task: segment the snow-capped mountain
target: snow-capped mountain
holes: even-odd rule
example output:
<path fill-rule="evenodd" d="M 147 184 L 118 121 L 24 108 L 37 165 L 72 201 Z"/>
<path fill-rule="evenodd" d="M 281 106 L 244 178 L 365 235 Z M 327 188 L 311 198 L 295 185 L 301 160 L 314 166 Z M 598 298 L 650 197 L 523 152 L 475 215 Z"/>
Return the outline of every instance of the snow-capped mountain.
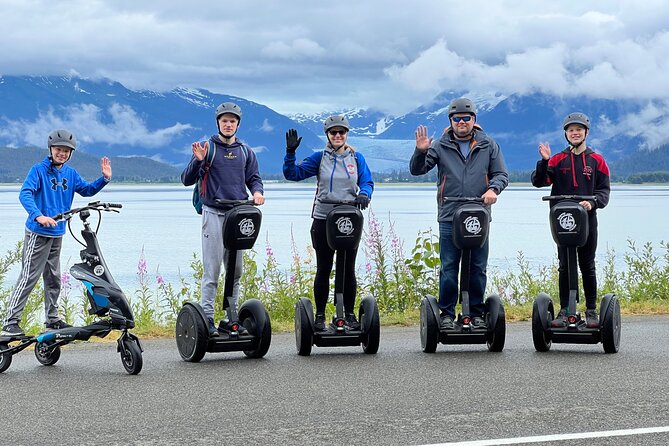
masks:
<path fill-rule="evenodd" d="M 191 157 L 191 142 L 206 139 L 217 132 L 214 108 L 222 102 L 232 101 L 240 105 L 243 115 L 238 136 L 257 152 L 261 173 L 279 173 L 283 162 L 286 128 L 297 127 L 303 137 L 302 146 L 307 149 L 322 148 L 322 141 L 312 131 L 263 105 L 237 97 L 212 93 L 206 90 L 177 88 L 169 92 L 133 91 L 116 82 L 108 80 L 93 80 L 71 77 L 49 77 L 3 76 L 0 80 L 0 145 L 14 147 L 34 146 L 45 147 L 47 134 L 55 128 L 67 128 L 74 132 L 80 142 L 80 150 L 97 155 L 130 156 L 139 155 L 176 165 L 184 165 Z"/>
<path fill-rule="evenodd" d="M 353 109 L 347 109 L 324 112 L 310 115 L 304 114 L 299 114 L 289 115 L 292 119 L 308 128 L 318 135 L 322 135 L 324 130 L 323 124 L 326 118 L 333 115 L 343 115 L 348 119 L 351 126 L 350 132 L 352 136 L 375 136 L 383 133 L 386 129 L 387 123 L 391 121 L 391 117 L 378 110 L 367 108 L 357 108 Z"/>

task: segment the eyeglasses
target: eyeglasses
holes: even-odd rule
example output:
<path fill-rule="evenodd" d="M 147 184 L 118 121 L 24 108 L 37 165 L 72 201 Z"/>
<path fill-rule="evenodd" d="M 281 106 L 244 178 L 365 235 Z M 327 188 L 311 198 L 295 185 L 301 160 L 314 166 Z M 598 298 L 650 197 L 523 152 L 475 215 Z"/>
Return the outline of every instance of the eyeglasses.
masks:
<path fill-rule="evenodd" d="M 347 130 L 329 130 L 328 132 L 329 134 L 334 136 L 337 135 L 345 135 L 347 132 Z"/>
<path fill-rule="evenodd" d="M 468 122 L 472 119 L 472 116 L 464 116 L 460 117 L 458 116 L 454 116 L 451 118 L 453 121 L 453 122 L 457 123 L 461 121 Z"/>

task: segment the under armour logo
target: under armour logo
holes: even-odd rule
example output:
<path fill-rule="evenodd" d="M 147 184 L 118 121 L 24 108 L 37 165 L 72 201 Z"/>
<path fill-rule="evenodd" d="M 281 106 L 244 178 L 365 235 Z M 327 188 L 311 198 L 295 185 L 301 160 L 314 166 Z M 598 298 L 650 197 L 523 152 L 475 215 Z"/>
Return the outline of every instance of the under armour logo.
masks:
<path fill-rule="evenodd" d="M 67 178 L 63 178 L 62 182 L 57 182 L 55 178 L 51 178 L 51 189 L 55 191 L 55 189 L 56 191 L 58 186 L 61 186 L 63 190 L 67 190 L 68 189 L 67 182 Z"/>

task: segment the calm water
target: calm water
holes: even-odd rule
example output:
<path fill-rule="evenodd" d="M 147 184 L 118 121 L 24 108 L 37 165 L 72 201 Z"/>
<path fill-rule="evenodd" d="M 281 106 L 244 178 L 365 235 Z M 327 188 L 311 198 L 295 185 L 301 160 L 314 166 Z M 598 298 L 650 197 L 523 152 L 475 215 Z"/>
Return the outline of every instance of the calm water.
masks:
<path fill-rule="evenodd" d="M 120 214 L 104 213 L 99 235 L 100 243 L 107 262 L 118 283 L 128 292 L 136 288 L 137 265 L 143 248 L 150 273 L 158 272 L 175 285 L 180 272 L 189 278 L 192 255 L 200 252 L 200 218 L 190 205 L 191 189 L 177 185 L 157 186 L 132 186 L 111 184 L 94 199 L 124 204 Z M 539 190 L 531 187 L 508 187 L 493 208 L 490 263 L 491 270 L 515 268 L 517 252 L 522 251 L 532 265 L 549 264 L 554 260 L 555 250 L 549 231 L 547 217 L 548 206 L 539 199 L 548 193 L 548 189 Z M 609 207 L 599 212 L 599 262 L 603 261 L 607 249 L 615 249 L 621 261 L 629 239 L 635 240 L 638 245 L 652 241 L 656 252 L 660 252 L 660 242 L 668 240 L 665 220 L 669 206 L 669 187 L 660 186 L 614 187 Z M 302 256 L 306 255 L 309 239 L 310 214 L 314 191 L 314 184 L 266 184 L 267 203 L 260 208 L 263 212 L 262 232 L 255 249 L 260 260 L 265 258 L 266 246 L 270 246 L 280 265 L 287 266 L 291 261 L 291 238 Z M 437 234 L 435 186 L 388 186 L 380 185 L 374 193 L 371 209 L 387 233 L 392 222 L 395 231 L 403 241 L 405 250 L 410 252 L 419 231 L 431 229 Z M 3 225 L 0 229 L 0 253 L 4 253 L 22 239 L 26 214 L 18 200 L 19 186 L 0 186 L 0 213 Z M 78 261 L 79 246 L 68 233 L 64 240 L 62 259 L 63 268 Z M 4 286 L 12 286 L 19 272 L 15 266 L 9 273 Z M 74 207 L 83 205 L 90 200 L 76 197 Z M 361 251 L 358 266 L 364 266 L 365 256 Z"/>

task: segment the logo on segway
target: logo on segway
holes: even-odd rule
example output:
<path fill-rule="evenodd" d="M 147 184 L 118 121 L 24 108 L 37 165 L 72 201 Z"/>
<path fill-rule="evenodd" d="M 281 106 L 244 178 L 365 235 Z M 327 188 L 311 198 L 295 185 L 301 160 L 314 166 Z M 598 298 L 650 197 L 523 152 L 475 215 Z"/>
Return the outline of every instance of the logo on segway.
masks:
<path fill-rule="evenodd" d="M 253 221 L 249 218 L 245 218 L 240 221 L 238 225 L 239 227 L 240 233 L 245 236 L 251 236 L 255 231 L 255 227 Z"/>
<path fill-rule="evenodd" d="M 353 224 L 350 218 L 348 217 L 340 217 L 336 222 L 337 228 L 339 232 L 345 235 L 350 235 L 354 230 Z"/>
<path fill-rule="evenodd" d="M 481 226 L 479 219 L 475 216 L 468 216 L 464 221 L 464 226 L 467 232 L 474 235 L 478 234 L 482 229 Z"/>
<path fill-rule="evenodd" d="M 564 212 L 557 217 L 560 227 L 567 231 L 572 231 L 577 227 L 576 222 L 572 214 L 568 212 Z"/>
<path fill-rule="evenodd" d="M 102 276 L 104 273 L 104 267 L 101 265 L 96 265 L 93 271 L 96 276 Z"/>

